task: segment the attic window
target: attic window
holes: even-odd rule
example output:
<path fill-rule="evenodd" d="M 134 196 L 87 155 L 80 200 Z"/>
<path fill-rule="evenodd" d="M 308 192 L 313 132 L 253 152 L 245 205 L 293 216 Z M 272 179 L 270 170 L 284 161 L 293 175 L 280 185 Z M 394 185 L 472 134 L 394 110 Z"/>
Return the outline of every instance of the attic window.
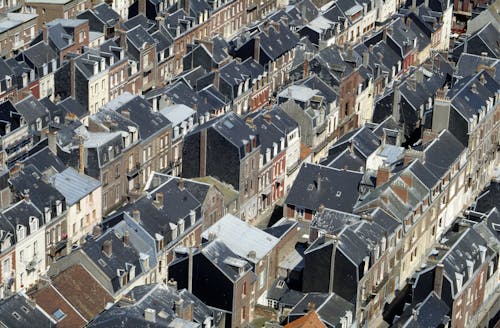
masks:
<path fill-rule="evenodd" d="M 59 322 L 60 321 L 66 317 L 66 314 L 60 309 L 58 309 L 52 314 L 55 319 Z"/>
<path fill-rule="evenodd" d="M 105 262 L 101 257 L 99 260 L 98 258 L 98 262 L 102 267 L 106 267 L 107 264 Z"/>
<path fill-rule="evenodd" d="M 16 312 L 13 312 L 12 314 L 14 318 L 18 319 L 16 320 L 21 320 L 21 316 Z"/>
<path fill-rule="evenodd" d="M 29 309 L 25 306 L 21 306 L 21 308 L 25 313 L 29 313 Z"/>
<path fill-rule="evenodd" d="M 277 283 L 277 287 L 279 288 L 283 288 L 285 283 L 283 280 L 279 280 Z"/>
<path fill-rule="evenodd" d="M 500 224 L 492 223 L 492 228 L 496 231 L 500 232 Z"/>
<path fill-rule="evenodd" d="M 336 193 L 336 197 L 341 197 L 342 192 L 341 191 L 337 191 Z"/>

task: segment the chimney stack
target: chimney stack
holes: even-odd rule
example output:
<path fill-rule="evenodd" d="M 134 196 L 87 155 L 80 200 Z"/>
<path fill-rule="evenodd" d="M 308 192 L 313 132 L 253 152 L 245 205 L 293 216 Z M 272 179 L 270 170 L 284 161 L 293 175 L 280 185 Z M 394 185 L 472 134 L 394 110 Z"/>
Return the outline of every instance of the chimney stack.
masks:
<path fill-rule="evenodd" d="M 130 240 L 129 232 L 127 231 L 125 231 L 123 237 L 123 242 L 125 246 L 129 246 Z"/>
<path fill-rule="evenodd" d="M 321 178 L 322 180 L 321 174 L 319 171 L 318 174 L 317 174 L 315 183 L 316 185 L 316 189 L 319 191 L 321 188 Z"/>
<path fill-rule="evenodd" d="M 259 63 L 260 59 L 260 36 L 255 36 L 254 41 L 254 56 L 253 56 L 256 62 Z"/>
<path fill-rule="evenodd" d="M 101 233 L 101 229 L 99 225 L 97 225 L 93 227 L 93 229 L 92 233 L 94 238 L 95 238 L 99 237 Z"/>
<path fill-rule="evenodd" d="M 377 171 L 376 184 L 377 187 L 389 181 L 390 175 L 390 171 L 389 167 L 385 166 L 380 166 Z"/>
<path fill-rule="evenodd" d="M 133 219 L 137 222 L 141 221 L 140 220 L 140 211 L 138 209 L 134 209 L 132 213 L 133 217 Z"/>
<path fill-rule="evenodd" d="M 162 208 L 164 204 L 164 196 L 163 192 L 156 192 L 155 196 L 154 205 L 158 208 Z"/>
<path fill-rule="evenodd" d="M 435 268 L 434 285 L 434 291 L 437 295 L 440 299 L 441 297 L 441 296 L 443 281 L 444 266 L 442 263 L 438 263 Z"/>
<path fill-rule="evenodd" d="M 214 68 L 214 77 L 213 84 L 216 89 L 219 90 L 220 76 L 220 71 L 217 67 L 215 70 Z"/>
<path fill-rule="evenodd" d="M 104 241 L 102 249 L 103 253 L 108 257 L 111 257 L 112 253 L 112 242 L 111 240 L 107 240 L 105 241 Z"/>
<path fill-rule="evenodd" d="M 184 186 L 184 181 L 182 177 L 180 177 L 178 181 L 178 186 L 179 190 L 183 191 L 185 187 Z"/>

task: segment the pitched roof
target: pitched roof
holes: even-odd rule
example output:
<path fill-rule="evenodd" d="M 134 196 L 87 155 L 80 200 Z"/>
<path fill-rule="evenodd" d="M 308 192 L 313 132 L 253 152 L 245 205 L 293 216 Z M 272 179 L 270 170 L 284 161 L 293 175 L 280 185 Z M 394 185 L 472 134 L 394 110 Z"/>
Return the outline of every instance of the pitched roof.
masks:
<path fill-rule="evenodd" d="M 56 174 L 52 177 L 54 186 L 60 193 L 64 195 L 66 201 L 69 206 L 73 205 L 81 199 L 87 196 L 99 187 L 102 184 L 99 181 L 88 176 L 80 174 L 79 172 L 72 168 L 68 168 L 61 172 Z"/>
<path fill-rule="evenodd" d="M 8 298 L 6 298 L 0 301 L 0 323 L 5 326 L 11 328 L 38 327 L 56 327 L 56 322 L 50 317 L 38 306 L 28 299 L 25 294 L 18 293 Z"/>
<path fill-rule="evenodd" d="M 325 328 L 327 327 L 321 320 L 316 312 L 317 311 L 311 310 L 305 315 L 300 318 L 285 325 L 284 328 Z"/>
<path fill-rule="evenodd" d="M 202 233 L 202 237 L 208 240 L 212 235 L 221 240 L 237 255 L 253 263 L 257 263 L 267 255 L 275 248 L 279 241 L 279 239 L 253 226 L 230 214 L 227 214 Z M 250 254 L 255 251 L 254 255 Z"/>
<path fill-rule="evenodd" d="M 321 204 L 328 208 L 338 210 L 347 213 L 352 213 L 353 207 L 359 197 L 358 187 L 363 175 L 362 173 L 345 170 L 341 170 L 313 164 L 304 164 L 301 168 L 295 181 L 290 190 L 285 203 L 300 208 L 310 209 L 314 211 L 318 209 Z"/>

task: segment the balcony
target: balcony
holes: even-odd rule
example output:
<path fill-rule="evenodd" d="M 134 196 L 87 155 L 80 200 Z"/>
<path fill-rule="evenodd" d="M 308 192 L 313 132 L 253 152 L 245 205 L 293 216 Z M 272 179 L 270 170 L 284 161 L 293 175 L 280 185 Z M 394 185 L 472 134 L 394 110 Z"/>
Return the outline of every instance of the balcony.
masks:
<path fill-rule="evenodd" d="M 127 173 L 127 177 L 131 179 L 137 176 L 139 172 L 141 167 L 140 163 L 136 163 L 133 167 L 129 169 Z"/>
<path fill-rule="evenodd" d="M 26 266 L 26 270 L 28 273 L 32 272 L 36 270 L 36 267 L 39 262 L 36 258 L 35 256 L 31 261 L 28 262 Z"/>
<path fill-rule="evenodd" d="M 25 44 L 24 41 L 20 40 L 16 41 L 14 41 L 12 50 L 17 50 L 23 47 L 24 47 Z"/>

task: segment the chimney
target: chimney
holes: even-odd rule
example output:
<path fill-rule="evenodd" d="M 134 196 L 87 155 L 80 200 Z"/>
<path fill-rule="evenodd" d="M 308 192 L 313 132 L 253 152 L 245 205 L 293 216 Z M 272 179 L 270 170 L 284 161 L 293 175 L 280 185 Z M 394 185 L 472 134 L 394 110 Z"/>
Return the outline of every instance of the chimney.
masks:
<path fill-rule="evenodd" d="M 412 11 L 416 9 L 416 0 L 412 0 L 411 5 L 411 7 Z"/>
<path fill-rule="evenodd" d="M 144 317 L 145 321 L 150 322 L 156 322 L 156 310 L 150 308 L 146 308 L 144 311 Z"/>
<path fill-rule="evenodd" d="M 156 192 L 155 196 L 154 205 L 158 208 L 162 208 L 164 204 L 164 196 L 163 192 Z"/>
<path fill-rule="evenodd" d="M 271 21 L 270 25 L 271 23 L 271 25 L 278 34 L 280 31 L 280 23 L 276 21 Z"/>
<path fill-rule="evenodd" d="M 377 187 L 389 181 L 390 175 L 390 171 L 389 167 L 385 166 L 380 166 L 377 171 L 376 183 L 376 187 Z"/>
<path fill-rule="evenodd" d="M 457 286 L 457 291 L 455 291 L 455 294 L 457 294 L 461 291 L 463 284 L 463 274 L 456 272 L 455 273 L 456 284 Z"/>
<path fill-rule="evenodd" d="M 184 189 L 184 181 L 182 177 L 180 177 L 178 181 L 178 186 L 179 190 L 183 191 Z"/>
<path fill-rule="evenodd" d="M 130 111 L 127 109 L 125 109 L 121 111 L 121 115 L 127 119 L 131 120 L 130 119 Z"/>
<path fill-rule="evenodd" d="M 434 291 L 437 295 L 440 299 L 441 297 L 442 288 L 443 282 L 443 278 L 444 266 L 442 263 L 438 263 L 435 268 L 434 285 Z"/>
<path fill-rule="evenodd" d="M 315 310 L 315 304 L 314 302 L 310 302 L 307 304 L 308 312 L 310 312 Z"/>
<path fill-rule="evenodd" d="M 324 212 L 325 206 L 323 203 L 321 203 L 318 208 L 317 212 L 321 214 Z"/>
<path fill-rule="evenodd" d="M 48 42 L 48 27 L 44 24 L 42 27 L 42 36 L 44 41 L 47 42 Z"/>
<path fill-rule="evenodd" d="M 218 91 L 219 87 L 220 71 L 217 67 L 214 71 L 214 77 L 213 84 L 214 86 Z"/>
<path fill-rule="evenodd" d="M 466 260 L 467 271 L 467 275 L 468 275 L 467 279 L 471 279 L 474 273 L 474 262 L 469 260 Z"/>
<path fill-rule="evenodd" d="M 171 278 L 171 279 L 167 281 L 167 286 L 173 289 L 173 290 L 177 290 L 178 288 L 177 281 L 175 281 L 175 280 Z"/>
<path fill-rule="evenodd" d="M 104 242 L 102 248 L 103 253 L 108 257 L 111 257 L 112 253 L 112 242 L 111 240 L 107 240 L 105 241 Z"/>
<path fill-rule="evenodd" d="M 28 189 L 24 191 L 24 201 L 27 203 L 31 202 L 30 201 L 29 189 Z"/>
<path fill-rule="evenodd" d="M 434 104 L 434 108 L 432 120 L 432 131 L 436 133 L 440 133 L 443 129 L 448 129 L 450 119 L 451 103 L 450 99 L 446 97 L 446 93 L 445 95 L 443 91 L 439 95 L 435 97 Z"/>
<path fill-rule="evenodd" d="M 130 239 L 129 232 L 127 231 L 125 231 L 123 235 L 123 242 L 125 246 L 129 246 Z"/>
<path fill-rule="evenodd" d="M 84 138 L 80 137 L 79 150 L 79 172 L 80 174 L 84 174 L 85 169 L 84 158 L 85 151 L 84 150 L 84 146 L 83 139 Z"/>
<path fill-rule="evenodd" d="M 183 303 L 184 303 L 182 298 L 178 298 L 180 299 L 175 300 L 175 311 L 176 317 L 181 318 L 183 318 Z"/>
<path fill-rule="evenodd" d="M 408 189 L 405 184 L 398 181 L 398 182 L 393 183 L 391 186 L 392 189 L 399 198 L 406 204 L 408 203 L 409 194 Z"/>
<path fill-rule="evenodd" d="M 415 73 L 416 78 L 416 82 L 418 83 L 422 83 L 424 79 L 423 73 L 422 69 L 417 69 Z"/>
<path fill-rule="evenodd" d="M 254 52 L 253 56 L 256 62 L 260 63 L 260 36 L 255 36 L 254 41 Z"/>
<path fill-rule="evenodd" d="M 369 56 L 370 56 L 368 51 L 365 51 L 363 54 L 363 58 L 362 63 L 365 68 L 368 67 L 369 61 Z"/>
<path fill-rule="evenodd" d="M 315 183 L 316 187 L 317 190 L 319 191 L 321 187 L 321 178 L 322 180 L 321 174 L 319 171 L 316 177 Z"/>
<path fill-rule="evenodd" d="M 138 209 L 134 209 L 132 213 L 132 214 L 134 221 L 139 222 L 140 220 L 140 211 Z"/>
<path fill-rule="evenodd" d="M 95 238 L 99 237 L 101 233 L 101 229 L 99 225 L 97 225 L 93 227 L 93 231 L 92 232 L 93 237 Z"/>
<path fill-rule="evenodd" d="M 184 4 L 184 10 L 188 16 L 192 16 L 190 14 L 190 0 L 183 0 L 185 1 Z"/>
<path fill-rule="evenodd" d="M 484 263 L 485 262 L 487 249 L 485 246 L 481 245 L 479 245 L 479 249 L 480 253 L 481 263 Z"/>
<path fill-rule="evenodd" d="M 193 252 L 191 247 L 189 247 L 188 260 L 188 290 L 191 294 L 192 293 L 193 267 Z"/>
<path fill-rule="evenodd" d="M 53 132 L 49 131 L 47 135 L 48 143 L 48 147 L 51 152 L 56 155 L 57 153 L 57 132 Z"/>
<path fill-rule="evenodd" d="M 263 114 L 265 115 L 263 116 L 267 124 L 271 124 L 272 117 L 271 116 L 269 113 L 265 113 L 267 114 Z"/>

